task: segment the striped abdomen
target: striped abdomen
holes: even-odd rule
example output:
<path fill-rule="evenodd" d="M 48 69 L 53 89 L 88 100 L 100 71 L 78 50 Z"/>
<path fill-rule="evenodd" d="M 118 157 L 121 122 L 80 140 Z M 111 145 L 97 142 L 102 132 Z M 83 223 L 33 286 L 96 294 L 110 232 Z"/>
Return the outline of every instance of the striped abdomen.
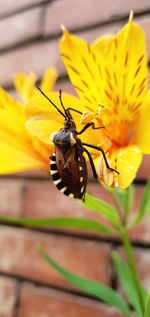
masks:
<path fill-rule="evenodd" d="M 58 167 L 57 164 L 56 155 L 54 152 L 53 154 L 50 158 L 50 171 L 52 178 L 53 181 L 56 186 L 60 191 L 62 193 L 72 198 L 76 198 L 84 200 L 87 183 L 87 174 L 85 158 L 82 156 L 78 158 L 78 161 L 74 162 L 72 162 L 72 167 L 70 168 L 63 163 L 63 164 Z M 78 172 L 79 176 L 77 179 L 76 176 L 77 173 L 74 174 L 74 171 L 73 166 L 76 164 L 78 167 Z"/>

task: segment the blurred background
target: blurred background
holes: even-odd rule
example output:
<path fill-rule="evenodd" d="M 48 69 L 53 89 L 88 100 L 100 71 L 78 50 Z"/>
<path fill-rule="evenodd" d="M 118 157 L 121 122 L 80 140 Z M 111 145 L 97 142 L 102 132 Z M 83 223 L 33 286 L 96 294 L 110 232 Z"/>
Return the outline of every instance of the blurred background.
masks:
<path fill-rule="evenodd" d="M 122 293 L 111 259 L 111 253 L 115 248 L 122 254 L 122 250 L 119 240 L 76 230 L 69 230 L 34 228 L 27 228 L 1 223 L 0 228 L 0 317 L 67 317 L 92 317 L 108 317 L 119 317 L 124 316 L 114 309 L 91 298 L 70 284 L 45 263 L 38 254 L 37 243 L 41 243 L 52 257 L 69 270 L 111 286 Z M 133 9 L 135 20 L 144 30 L 146 41 L 148 58 L 150 58 L 150 0 L 113 0 L 57 0 L 53 1 L 31 0 L 0 0 L 0 85 L 16 98 L 13 86 L 13 77 L 16 72 L 23 72 L 28 75 L 32 70 L 40 81 L 46 69 L 51 66 L 55 66 L 59 75 L 55 90 L 61 89 L 65 92 L 76 94 L 69 80 L 59 54 L 59 41 L 61 34 L 60 24 L 64 24 L 68 30 L 73 32 L 90 43 L 104 33 L 116 32 L 128 21 L 129 11 Z M 100 220 L 100 216 L 85 208 L 77 202 L 61 195 L 50 181 L 46 173 L 33 171 L 14 174 L 0 177 L 0 214 L 16 217 L 87 217 Z M 135 255 L 141 279 L 150 292 L 150 215 L 147 215 L 139 226 L 130 233 L 134 244 Z M 132 217 L 136 212 L 146 181 L 150 174 L 149 156 L 145 156 L 135 181 L 135 200 L 132 212 Z M 90 193 L 112 203 L 106 192 L 96 183 L 91 180 L 88 187 Z"/>

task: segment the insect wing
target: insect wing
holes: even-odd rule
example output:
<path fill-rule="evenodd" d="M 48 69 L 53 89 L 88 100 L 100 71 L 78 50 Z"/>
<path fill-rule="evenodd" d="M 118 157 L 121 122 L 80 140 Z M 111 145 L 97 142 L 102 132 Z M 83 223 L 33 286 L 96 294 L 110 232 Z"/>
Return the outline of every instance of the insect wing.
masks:
<path fill-rule="evenodd" d="M 78 152 L 76 146 L 72 146 L 64 155 L 56 146 L 55 152 L 56 151 L 51 157 L 50 169 L 52 177 L 52 179 L 57 188 L 63 193 L 68 196 L 73 198 L 84 199 L 87 183 L 87 170 L 86 163 L 85 159 L 83 155 L 78 155 Z"/>

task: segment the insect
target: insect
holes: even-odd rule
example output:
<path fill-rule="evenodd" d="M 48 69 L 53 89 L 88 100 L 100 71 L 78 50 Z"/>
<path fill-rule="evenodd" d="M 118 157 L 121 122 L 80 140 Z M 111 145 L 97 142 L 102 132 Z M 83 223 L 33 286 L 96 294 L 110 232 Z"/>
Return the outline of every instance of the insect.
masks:
<path fill-rule="evenodd" d="M 103 127 L 95 127 L 94 122 L 90 122 L 85 125 L 81 130 L 82 131 L 77 132 L 75 123 L 71 114 L 71 110 L 82 115 L 82 112 L 70 107 L 65 109 L 62 100 L 62 94 L 60 89 L 59 97 L 61 106 L 63 110 L 62 112 L 45 94 L 39 87 L 37 87 L 39 90 L 64 118 L 64 126 L 58 131 L 53 133 L 50 137 L 54 144 L 55 148 L 54 152 L 50 158 L 50 171 L 53 182 L 60 191 L 62 193 L 72 198 L 85 200 L 85 195 L 87 184 L 88 175 L 87 172 L 87 166 L 85 158 L 83 154 L 84 152 L 87 153 L 91 166 L 93 173 L 94 178 L 98 178 L 96 170 L 90 153 L 84 146 L 92 148 L 101 151 L 107 168 L 119 174 L 119 172 L 110 167 L 108 163 L 104 152 L 102 148 L 98 146 L 81 142 L 77 135 L 80 135 L 91 126 L 94 129 L 105 128 Z"/>

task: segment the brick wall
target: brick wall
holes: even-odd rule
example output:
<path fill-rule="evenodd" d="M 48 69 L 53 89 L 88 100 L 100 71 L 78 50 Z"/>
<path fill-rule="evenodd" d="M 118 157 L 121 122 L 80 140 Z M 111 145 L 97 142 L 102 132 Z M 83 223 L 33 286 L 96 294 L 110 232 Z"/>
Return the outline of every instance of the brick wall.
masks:
<path fill-rule="evenodd" d="M 111 249 L 118 249 L 122 252 L 117 240 L 104 237 L 98 234 L 74 230 L 31 228 L 15 227 L 5 223 L 0 226 L 0 317 L 31 317 L 50 316 L 55 317 L 98 316 L 105 317 L 109 316 L 118 317 L 124 316 L 114 309 L 88 297 L 56 273 L 38 254 L 36 245 L 40 241 L 52 257 L 60 262 L 68 269 L 106 284 L 111 285 L 120 291 L 120 285 L 114 277 L 114 270 L 111 260 Z M 0 12 L 0 84 L 14 95 L 13 86 L 13 74 L 22 71 L 26 73 L 34 71 L 40 79 L 47 67 L 52 66 L 56 67 L 60 75 L 56 85 L 56 89 L 62 88 L 66 92 L 75 93 L 68 80 L 64 66 L 60 58 L 59 52 L 60 24 L 62 23 L 71 31 L 76 33 L 90 42 L 103 33 L 116 32 L 127 20 L 131 8 L 135 14 L 135 20 L 143 27 L 146 39 L 148 56 L 150 60 L 150 4 L 149 0 L 112 1 L 108 0 L 61 0 L 57 1 L 39 0 L 2 0 Z M 64 216 L 81 217 L 88 217 L 92 219 L 101 220 L 100 216 L 86 209 L 77 202 L 63 196 L 57 190 L 50 182 L 48 176 L 40 172 L 30 172 L 4 176 L 0 178 L 0 214 L 18 217 L 60 217 Z M 149 251 L 150 241 L 150 215 L 147 216 L 140 225 L 133 230 L 131 235 L 135 248 L 135 254 L 141 279 L 150 292 L 150 276 L 149 271 L 150 255 Z M 132 215 L 136 212 L 146 179 L 150 176 L 149 156 L 145 156 L 137 175 L 135 189 L 136 199 L 133 206 Z M 105 191 L 95 183 L 89 182 L 89 191 L 96 196 L 111 202 Z"/>

